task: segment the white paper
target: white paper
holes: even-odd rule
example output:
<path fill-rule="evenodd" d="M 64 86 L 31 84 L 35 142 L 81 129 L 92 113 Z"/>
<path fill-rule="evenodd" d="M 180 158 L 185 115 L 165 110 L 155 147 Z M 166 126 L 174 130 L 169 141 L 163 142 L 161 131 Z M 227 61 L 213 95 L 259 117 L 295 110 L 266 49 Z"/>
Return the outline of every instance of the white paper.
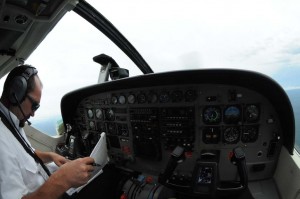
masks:
<path fill-rule="evenodd" d="M 101 137 L 100 138 L 90 155 L 90 157 L 94 158 L 95 163 L 101 165 L 99 166 L 95 166 L 94 170 L 90 179 L 87 183 L 77 188 L 72 188 L 67 191 L 68 194 L 71 195 L 76 192 L 78 192 L 92 181 L 99 175 L 103 172 L 102 168 L 108 163 L 109 159 L 107 152 L 106 137 L 105 132 L 101 133 Z"/>

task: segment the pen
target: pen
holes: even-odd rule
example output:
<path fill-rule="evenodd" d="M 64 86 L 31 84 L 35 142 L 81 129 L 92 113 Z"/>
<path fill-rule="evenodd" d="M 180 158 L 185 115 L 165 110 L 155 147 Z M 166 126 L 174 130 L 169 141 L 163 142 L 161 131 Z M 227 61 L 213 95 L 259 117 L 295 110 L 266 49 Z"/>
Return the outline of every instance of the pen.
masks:
<path fill-rule="evenodd" d="M 93 163 L 92 166 L 102 167 L 101 166 L 101 165 L 97 163 Z"/>

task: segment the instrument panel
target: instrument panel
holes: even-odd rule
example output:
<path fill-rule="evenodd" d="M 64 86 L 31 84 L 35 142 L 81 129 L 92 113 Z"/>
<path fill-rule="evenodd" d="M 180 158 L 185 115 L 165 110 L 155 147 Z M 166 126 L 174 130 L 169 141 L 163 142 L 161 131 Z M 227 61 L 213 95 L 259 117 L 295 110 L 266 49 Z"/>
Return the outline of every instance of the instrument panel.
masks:
<path fill-rule="evenodd" d="M 279 151 L 281 133 L 276 114 L 271 106 L 264 97 L 250 90 L 238 87 L 211 84 L 198 86 L 194 85 L 162 87 L 151 87 L 140 89 L 132 89 L 100 94 L 88 97 L 79 104 L 76 115 L 74 119 L 81 135 L 86 151 L 82 151 L 82 155 L 88 155 L 96 143 L 101 132 L 105 132 L 107 136 L 110 157 L 113 162 L 126 162 L 133 167 L 139 162 L 143 165 L 144 160 L 159 162 L 177 146 L 182 146 L 190 157 L 200 155 L 202 150 L 214 149 L 213 150 L 231 149 L 237 146 L 241 146 L 248 150 L 253 150 L 257 152 L 250 158 L 267 164 Z M 270 144 L 276 140 L 276 145 Z M 158 166 L 157 173 L 161 170 Z M 229 155 L 225 153 L 226 158 Z"/>
<path fill-rule="evenodd" d="M 105 84 L 84 88 L 68 95 L 63 99 L 62 106 L 67 105 L 64 123 L 72 127 L 71 134 L 79 137 L 77 156 L 87 156 L 96 144 L 102 131 L 106 133 L 110 163 L 121 169 L 133 171 L 152 176 L 157 179 L 169 170 L 168 166 L 174 152 L 180 147 L 184 158 L 177 162 L 164 183 L 171 188 L 187 193 L 202 194 L 212 194 L 218 187 L 221 182 L 239 181 L 240 177 L 236 166 L 231 160 L 233 149 L 240 147 L 245 154 L 247 177 L 249 181 L 271 178 L 275 170 L 281 148 L 284 144 L 285 131 L 282 127 L 282 117 L 288 117 L 278 110 L 273 98 L 260 90 L 247 85 L 247 81 L 233 82 L 235 76 L 229 79 L 225 76 L 221 78 L 219 72 L 206 74 L 201 71 L 189 71 L 182 74 L 179 72 L 125 79 Z M 210 75 L 218 74 L 218 81 L 212 81 Z M 186 78 L 187 73 L 191 78 Z M 285 107 L 287 113 L 289 107 Z"/>

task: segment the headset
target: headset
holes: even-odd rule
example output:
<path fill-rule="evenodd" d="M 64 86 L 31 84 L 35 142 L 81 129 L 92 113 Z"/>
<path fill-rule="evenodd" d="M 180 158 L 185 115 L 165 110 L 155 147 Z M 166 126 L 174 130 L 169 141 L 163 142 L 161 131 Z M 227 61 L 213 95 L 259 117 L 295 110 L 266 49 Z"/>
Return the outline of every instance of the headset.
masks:
<path fill-rule="evenodd" d="M 24 70 L 20 75 L 17 75 L 11 79 L 9 86 L 9 100 L 12 105 L 19 105 L 17 104 L 23 102 L 26 96 L 27 90 L 27 83 L 30 77 L 37 74 L 38 73 L 37 69 L 29 65 L 25 65 Z"/>

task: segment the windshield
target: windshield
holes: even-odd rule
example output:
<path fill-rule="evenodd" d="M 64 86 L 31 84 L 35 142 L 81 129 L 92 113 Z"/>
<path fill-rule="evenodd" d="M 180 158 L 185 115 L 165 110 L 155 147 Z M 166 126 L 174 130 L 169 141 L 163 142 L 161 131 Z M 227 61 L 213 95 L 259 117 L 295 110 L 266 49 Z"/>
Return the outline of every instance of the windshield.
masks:
<path fill-rule="evenodd" d="M 300 102 L 300 81 L 297 76 L 300 72 L 300 26 L 298 21 L 300 17 L 300 1 L 296 0 L 283 1 L 275 0 L 260 1 L 256 0 L 247 1 L 231 0 L 224 1 L 210 0 L 189 0 L 185 1 L 171 0 L 158 1 L 118 0 L 92 0 L 87 1 L 107 18 L 132 44 L 140 53 L 155 72 L 175 70 L 207 68 L 236 68 L 255 71 L 266 74 L 276 80 L 287 92 L 294 108 L 297 134 L 296 143 L 300 146 L 300 104 L 295 102 Z M 26 62 L 35 66 L 39 69 L 39 73 L 44 85 L 43 97 L 41 103 L 41 107 L 32 120 L 33 125 L 51 135 L 56 135 L 55 126 L 60 117 L 60 100 L 64 94 L 78 88 L 97 83 L 100 65 L 94 62 L 92 58 L 102 53 L 113 57 L 120 67 L 128 69 L 131 76 L 143 74 L 128 57 L 100 32 L 72 11 L 65 16 Z"/>

